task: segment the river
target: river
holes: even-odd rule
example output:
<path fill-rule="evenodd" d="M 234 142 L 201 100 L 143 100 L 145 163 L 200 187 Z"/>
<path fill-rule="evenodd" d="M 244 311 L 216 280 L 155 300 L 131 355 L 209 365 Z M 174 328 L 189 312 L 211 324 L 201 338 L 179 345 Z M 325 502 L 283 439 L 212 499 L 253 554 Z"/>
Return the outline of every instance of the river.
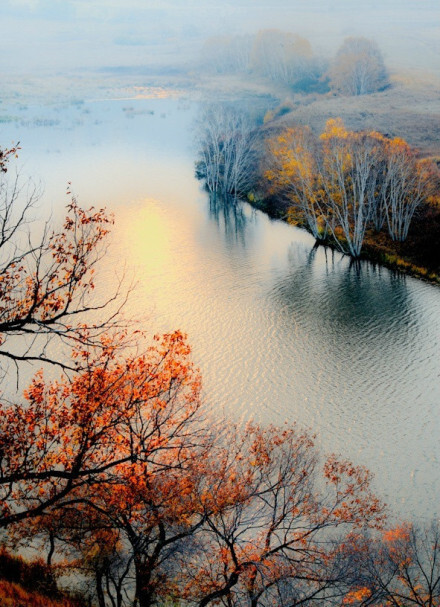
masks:
<path fill-rule="evenodd" d="M 137 283 L 127 308 L 143 329 L 156 332 L 179 328 L 187 333 L 203 377 L 205 402 L 211 410 L 238 420 L 253 418 L 265 423 L 297 422 L 317 433 L 317 442 L 325 453 L 337 453 L 367 467 L 375 474 L 375 489 L 399 517 L 436 515 L 440 496 L 440 474 L 438 440 L 440 433 L 439 399 L 440 288 L 364 263 L 357 269 L 342 255 L 313 247 L 313 239 L 305 232 L 272 219 L 244 204 L 228 211 L 211 205 L 194 176 L 195 153 L 192 138 L 196 105 L 184 99 L 157 98 L 138 100 L 88 101 L 45 106 L 15 105 L 1 110 L 10 117 L 0 124 L 2 146 L 21 140 L 20 171 L 42 181 L 45 191 L 37 213 L 44 217 L 50 209 L 55 221 L 62 216 L 68 180 L 82 205 L 106 206 L 116 214 L 111 246 L 98 279 L 104 291 L 123 272 Z"/>

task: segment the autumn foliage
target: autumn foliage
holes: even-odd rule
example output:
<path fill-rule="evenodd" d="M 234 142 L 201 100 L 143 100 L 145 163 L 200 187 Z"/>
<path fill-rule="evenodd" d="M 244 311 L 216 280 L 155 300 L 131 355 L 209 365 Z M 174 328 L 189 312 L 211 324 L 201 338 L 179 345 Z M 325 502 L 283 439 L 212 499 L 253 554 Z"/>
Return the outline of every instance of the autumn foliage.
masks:
<path fill-rule="evenodd" d="M 166 450 L 177 464 L 184 453 L 184 441 L 189 431 L 185 423 L 193 417 L 199 406 L 199 381 L 188 360 L 189 350 L 180 332 L 157 338 L 157 345 L 151 346 L 145 355 L 133 358 L 119 357 L 116 343 L 102 336 L 100 349 L 93 353 L 88 346 L 78 345 L 72 353 L 73 361 L 79 360 L 80 371 L 72 380 L 64 378 L 54 382 L 46 382 L 42 372 L 38 372 L 25 394 L 26 403 L 4 406 L 0 423 L 0 485 L 4 499 L 2 506 L 0 522 L 2 526 L 42 512 L 68 494 L 87 485 L 111 483 L 117 467 L 119 474 L 134 473 L 137 461 L 141 461 L 151 466 L 168 467 L 172 465 L 158 461 L 157 454 Z"/>
<path fill-rule="evenodd" d="M 317 138 L 308 127 L 293 127 L 286 130 L 268 141 L 268 167 L 265 174 L 272 187 L 272 192 L 284 197 L 295 215 L 300 218 L 318 240 L 330 240 L 343 252 L 359 258 L 367 230 L 379 231 L 386 228 L 391 239 L 400 242 L 406 239 L 414 214 L 419 207 L 427 202 L 433 194 L 436 180 L 436 167 L 428 161 L 419 159 L 416 152 L 401 138 L 389 138 L 377 132 L 353 132 L 347 130 L 341 119 L 328 120 L 324 132 Z"/>
<path fill-rule="evenodd" d="M 304 602 L 314 597 L 323 599 L 331 588 L 334 593 L 342 595 L 347 581 L 342 573 L 346 564 L 337 549 L 336 537 L 358 527 L 380 526 L 382 522 L 382 506 L 369 490 L 369 472 L 331 457 L 324 464 L 319 458 L 310 435 L 292 427 L 263 429 L 249 424 L 243 433 L 239 433 L 218 453 L 206 478 L 213 484 L 202 498 L 206 520 L 196 537 L 198 551 L 182 558 L 181 569 L 186 581 L 183 597 L 201 606 L 223 599 L 234 605 L 266 605 L 274 603 L 280 595 L 287 601 Z"/>
<path fill-rule="evenodd" d="M 16 146 L 8 149 L 0 149 L 0 172 L 2 173 L 6 173 L 8 168 L 7 165 L 9 158 L 14 156 L 15 154 L 16 156 L 19 149 L 18 144 Z"/>
<path fill-rule="evenodd" d="M 85 603 L 68 598 L 50 598 L 37 592 L 24 590 L 21 585 L 0 579 L 0 604 L 6 607 L 83 607 Z"/>
<path fill-rule="evenodd" d="M 1 253 L 0 276 L 0 363 L 5 370 L 9 360 L 18 369 L 23 362 L 38 361 L 74 370 L 76 366 L 63 356 L 63 351 L 55 353 L 50 347 L 52 342 L 77 343 L 97 344 L 99 335 L 116 323 L 116 314 L 121 304 L 117 291 L 105 300 L 99 300 L 94 294 L 94 279 L 95 267 L 105 252 L 105 238 L 114 219 L 102 209 L 82 209 L 73 196 L 67 207 L 67 216 L 60 231 L 52 231 L 47 223 L 38 227 L 31 219 L 33 208 L 38 198 L 38 190 L 30 183 L 23 183 L 19 175 L 11 176 L 6 171 L 8 163 L 16 151 L 15 147 L 2 152 L 0 159 L 0 249 Z M 98 321 L 91 320 L 94 313 Z"/>
<path fill-rule="evenodd" d="M 178 332 L 157 338 L 144 355 L 131 357 L 121 352 L 112 340 L 102 337 L 101 347 L 78 346 L 71 355 L 82 360 L 74 378 L 48 382 L 40 371 L 25 392 L 26 403 L 3 407 L 1 487 L 3 492 L 2 523 L 18 541 L 29 538 L 56 553 L 69 555 L 66 566 L 93 577 L 98 601 L 104 607 L 110 592 L 122 603 L 122 589 L 130 588 L 129 572 L 133 579 L 132 592 L 142 607 L 152 605 L 161 597 L 171 596 L 200 605 L 207 605 L 222 597 L 237 603 L 251 595 L 254 604 L 264 604 L 282 587 L 303 596 L 324 594 L 330 586 L 340 594 L 346 586 L 340 574 L 345 567 L 333 533 L 382 524 L 382 506 L 369 490 L 369 472 L 332 457 L 322 463 L 310 436 L 294 428 L 260 428 L 252 424 L 241 430 L 227 424 L 223 431 L 201 418 L 200 380 L 189 359 L 190 351 L 183 335 Z M 329 567 L 340 573 L 329 578 Z"/>

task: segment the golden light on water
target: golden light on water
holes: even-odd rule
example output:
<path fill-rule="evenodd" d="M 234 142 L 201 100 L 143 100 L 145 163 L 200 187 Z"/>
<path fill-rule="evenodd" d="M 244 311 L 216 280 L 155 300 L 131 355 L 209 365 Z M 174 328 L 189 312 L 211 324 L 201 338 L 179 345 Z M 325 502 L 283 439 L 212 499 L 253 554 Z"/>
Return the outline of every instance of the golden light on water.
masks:
<path fill-rule="evenodd" d="M 141 264 L 147 269 L 154 270 L 154 274 L 159 272 L 170 262 L 170 250 L 169 227 L 161 214 L 158 202 L 150 199 L 138 204 L 131 214 L 127 217 L 125 233 L 125 244 L 129 258 L 128 263 L 134 266 Z"/>
<path fill-rule="evenodd" d="M 164 209 L 164 205 L 154 199 L 145 199 L 132 205 L 121 214 L 121 218 L 116 221 L 116 235 L 115 252 L 121 258 L 113 260 L 115 264 L 124 262 L 135 286 L 128 303 L 128 314 L 134 318 L 146 318 L 154 332 L 172 330 L 179 328 L 186 331 L 190 328 L 182 325 L 183 321 L 185 302 L 191 301 L 190 293 L 196 290 L 196 271 L 192 272 L 197 264 L 194 258 L 194 248 L 190 245 L 191 235 L 188 231 L 187 217 L 177 207 Z"/>

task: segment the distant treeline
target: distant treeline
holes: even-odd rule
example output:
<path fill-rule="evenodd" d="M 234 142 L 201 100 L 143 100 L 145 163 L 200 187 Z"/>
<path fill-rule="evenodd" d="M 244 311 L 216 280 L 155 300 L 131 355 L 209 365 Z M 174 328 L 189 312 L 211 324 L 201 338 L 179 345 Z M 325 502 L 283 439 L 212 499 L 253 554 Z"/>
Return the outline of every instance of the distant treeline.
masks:
<path fill-rule="evenodd" d="M 275 29 L 266 29 L 252 35 L 218 36 L 209 38 L 205 43 L 202 50 L 200 64 L 204 71 L 211 74 L 236 74 L 245 73 L 269 79 L 273 82 L 287 86 L 298 92 L 327 92 L 331 90 L 340 94 L 359 95 L 370 93 L 384 88 L 389 84 L 388 75 L 380 49 L 374 42 L 363 37 L 354 37 L 346 38 L 334 57 L 330 60 L 315 55 L 309 40 L 296 34 Z"/>

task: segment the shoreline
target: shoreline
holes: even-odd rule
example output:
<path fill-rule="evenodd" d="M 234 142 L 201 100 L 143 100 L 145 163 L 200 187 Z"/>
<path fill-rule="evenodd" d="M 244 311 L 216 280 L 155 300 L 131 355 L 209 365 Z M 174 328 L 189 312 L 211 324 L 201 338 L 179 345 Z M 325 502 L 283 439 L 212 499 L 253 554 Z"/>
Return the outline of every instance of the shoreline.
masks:
<path fill-rule="evenodd" d="M 410 259 L 400 254 L 391 247 L 384 244 L 376 243 L 370 238 L 366 238 L 360 257 L 357 259 L 352 258 L 352 262 L 361 261 L 367 261 L 374 265 L 378 265 L 392 271 L 418 279 L 433 285 L 440 286 L 440 274 L 433 271 L 426 267 L 415 265 Z M 243 200 L 249 204 L 254 208 L 264 213 L 272 219 L 280 220 L 288 224 L 310 233 L 304 224 L 300 221 L 289 219 L 285 213 L 276 212 L 281 208 L 274 206 L 272 210 L 267 203 L 251 194 Z M 327 247 L 338 252 L 342 255 L 349 257 L 351 256 L 343 252 L 330 240 L 324 241 L 315 240 L 315 246 L 320 247 L 320 246 Z M 395 243 L 397 249 L 400 243 Z"/>

